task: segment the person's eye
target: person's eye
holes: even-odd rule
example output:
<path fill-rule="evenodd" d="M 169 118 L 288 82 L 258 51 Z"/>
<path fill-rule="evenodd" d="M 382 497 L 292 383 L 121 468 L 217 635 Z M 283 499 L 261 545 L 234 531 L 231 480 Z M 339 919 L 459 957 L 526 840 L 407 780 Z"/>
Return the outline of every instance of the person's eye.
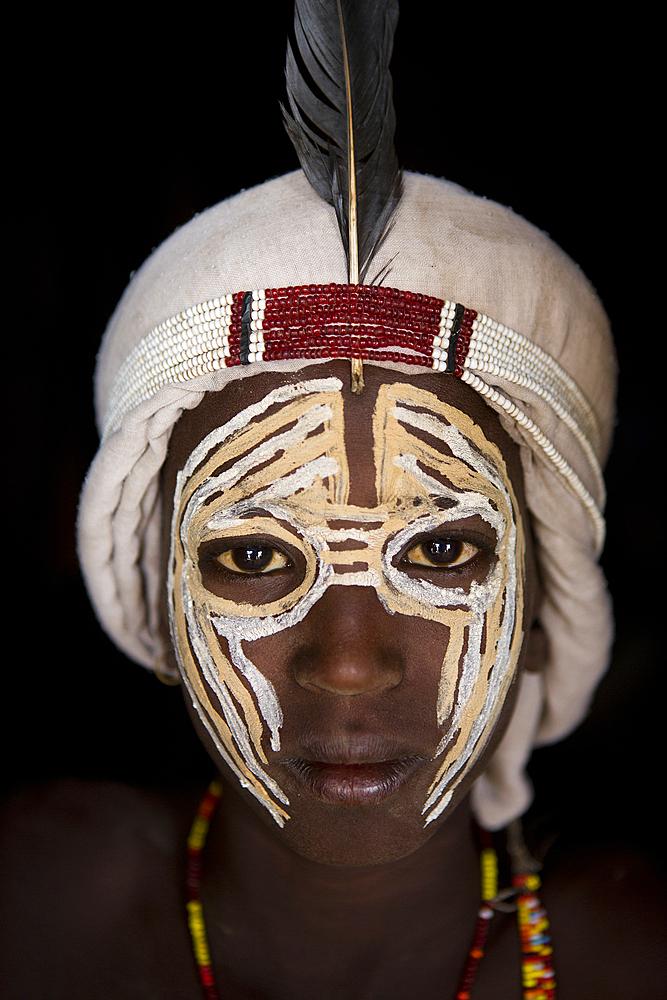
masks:
<path fill-rule="evenodd" d="M 226 550 L 215 556 L 214 560 L 227 570 L 234 573 L 249 574 L 268 574 L 291 566 L 288 556 L 283 552 L 267 544 L 261 543 L 247 543 Z"/>
<path fill-rule="evenodd" d="M 421 541 L 408 550 L 403 559 L 404 563 L 432 568 L 460 568 L 471 564 L 481 552 L 480 548 L 468 541 L 453 538 L 443 537 L 441 538 L 432 538 Z"/>

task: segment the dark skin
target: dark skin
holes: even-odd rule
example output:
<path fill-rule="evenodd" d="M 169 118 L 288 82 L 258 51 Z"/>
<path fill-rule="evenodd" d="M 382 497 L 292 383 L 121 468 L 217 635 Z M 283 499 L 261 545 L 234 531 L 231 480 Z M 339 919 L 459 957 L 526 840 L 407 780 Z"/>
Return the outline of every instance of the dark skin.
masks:
<path fill-rule="evenodd" d="M 331 587 L 300 624 L 254 643 L 248 655 L 275 687 L 285 716 L 280 755 L 272 755 L 268 746 L 269 774 L 285 789 L 292 804 L 291 818 L 279 835 L 295 852 L 315 861 L 339 865 L 377 864 L 403 857 L 423 846 L 434 833 L 431 825 L 425 831 L 421 810 L 439 763 L 432 761 L 442 734 L 436 724 L 435 708 L 443 654 L 449 635 L 444 625 L 421 618 L 387 612 L 371 587 Z M 322 803 L 316 795 L 308 795 L 285 762 L 296 757 L 309 757 L 313 745 L 371 739 L 393 746 L 386 756 L 418 756 L 422 763 L 401 792 L 369 807 L 353 809 L 343 804 Z M 395 381 L 395 375 L 368 367 L 364 395 L 351 394 L 346 363 L 332 363 L 310 373 L 310 377 L 337 374 L 343 382 L 351 488 L 349 504 L 372 508 L 377 504 L 372 456 L 371 419 L 379 383 Z M 173 437 L 163 482 L 164 503 L 172 494 L 176 475 L 202 437 L 279 384 L 277 376 L 259 376 L 229 395 L 212 396 L 181 421 Z M 518 452 L 500 428 L 495 417 L 467 386 L 451 379 L 448 401 L 467 406 L 492 439 L 506 450 L 516 488 L 522 488 Z M 240 602 L 248 599 L 244 589 L 279 587 L 282 574 L 237 577 L 231 581 Z M 525 619 L 532 622 L 537 588 L 533 556 L 528 557 Z M 248 793 L 242 793 L 251 810 L 267 821 L 271 837 L 276 836 L 275 824 Z M 219 756 L 193 710 L 192 719 L 213 758 L 219 764 Z M 479 518 L 465 518 L 455 523 L 459 529 L 480 531 Z M 414 381 L 442 390 L 442 379 L 419 376 Z M 515 699 L 509 696 L 496 738 L 502 733 Z M 452 585 L 469 585 L 467 575 L 452 574 Z M 458 789 L 454 804 L 462 798 L 471 781 Z M 480 555 L 481 576 L 489 569 Z M 435 579 L 441 571 L 425 571 Z M 482 760 L 473 776 L 484 769 Z M 298 379 L 309 378 L 307 370 Z"/>
<path fill-rule="evenodd" d="M 227 977 L 255 988 L 257 995 L 297 998 L 312 996 L 314 982 L 321 996 L 356 996 L 350 985 L 356 982 L 359 996 L 413 996 L 417 985 L 421 996 L 452 994 L 474 928 L 479 899 L 478 854 L 466 798 L 472 782 L 490 756 L 512 710 L 513 696 L 508 697 L 495 737 L 484 756 L 459 789 L 452 806 L 436 823 L 424 830 L 421 808 L 437 765 L 431 759 L 439 739 L 434 712 L 445 634 L 443 626 L 418 618 L 387 614 L 371 588 L 331 588 L 299 625 L 253 644 L 253 660 L 276 685 L 285 716 L 285 758 L 292 757 L 301 742 L 370 734 L 398 741 L 411 733 L 410 750 L 423 756 L 423 763 L 403 789 L 378 804 L 359 806 L 326 802 L 304 790 L 278 762 L 268 769 L 289 794 L 292 817 L 280 831 L 261 806 L 231 779 L 209 838 L 203 890 L 214 960 Z M 355 398 L 349 391 L 347 365 L 335 362 L 311 374 L 343 377 L 351 484 L 350 503 L 371 507 L 376 503 L 370 421 L 379 382 L 396 380 L 392 374 L 368 368 L 364 395 Z M 223 401 L 212 396 L 182 421 L 174 435 L 165 469 L 163 496 L 166 503 L 172 492 L 176 472 L 205 434 L 278 384 L 273 375 L 233 389 Z M 445 392 L 448 401 L 468 410 L 504 452 L 516 488 L 522 488 L 518 453 L 488 409 L 463 384 L 419 377 L 416 384 Z M 529 557 L 526 619 L 532 620 L 537 589 L 534 562 Z M 193 710 L 193 721 L 213 758 L 220 764 L 216 751 Z M 292 719 L 305 720 L 306 735 L 293 732 Z M 260 940 L 264 942 L 262 964 L 255 960 Z M 227 934 L 215 935 L 214 926 L 227 928 Z M 280 903 L 267 907 L 267 894 Z M 443 864 L 444 856 L 457 859 L 454 864 Z"/>
<path fill-rule="evenodd" d="M 262 807 L 229 775 L 193 712 L 194 723 L 226 783 L 205 847 L 202 896 L 217 988 L 221 999 L 260 1000 L 405 1000 L 453 997 L 474 930 L 479 902 L 478 848 L 469 807 L 470 787 L 494 751 L 514 704 L 511 692 L 482 761 L 465 777 L 450 808 L 424 832 L 419 810 L 433 769 L 428 758 L 395 794 L 371 806 L 326 802 L 286 777 L 280 760 L 269 763 L 290 795 L 293 817 L 281 831 Z M 201 790 L 180 798 L 153 796 L 121 787 L 73 783 L 27 794 L 11 806 L 5 826 L 10 864 L 6 885 L 8 958 L 2 996 L 199 998 L 200 994 L 183 912 L 183 847 Z M 292 710 L 314 733 L 392 731 L 405 716 L 417 742 L 429 746 L 434 684 L 442 659 L 439 627 L 425 620 L 388 615 L 366 588 L 333 587 L 300 625 L 261 642 L 273 644 L 260 663 L 277 685 L 289 739 Z M 660 925 L 641 888 L 656 875 L 643 859 L 615 851 L 577 850 L 553 851 L 546 868 L 542 898 L 549 911 L 556 947 L 559 998 L 658 998 L 666 994 L 645 956 L 660 945 Z M 173 435 L 162 485 L 167 526 L 175 474 L 203 435 L 276 384 L 276 376 L 262 376 L 229 387 L 184 416 Z M 473 1000 L 514 1000 L 521 996 L 518 939 L 513 915 L 496 915 L 472 994 Z M 364 397 L 345 396 L 354 504 L 373 504 L 372 476 L 368 476 L 369 414 L 379 380 L 392 375 L 367 369 Z M 415 382 L 471 415 L 501 448 L 524 514 L 518 449 L 504 433 L 496 417 L 474 393 L 456 380 L 421 375 Z M 532 623 L 541 597 L 531 552 L 527 562 L 526 623 Z M 543 647 L 536 629 L 525 640 L 520 669 L 539 669 Z M 315 375 L 336 374 L 347 384 L 348 365 L 335 362 L 314 369 Z M 429 708 L 411 715 L 410 703 Z"/>

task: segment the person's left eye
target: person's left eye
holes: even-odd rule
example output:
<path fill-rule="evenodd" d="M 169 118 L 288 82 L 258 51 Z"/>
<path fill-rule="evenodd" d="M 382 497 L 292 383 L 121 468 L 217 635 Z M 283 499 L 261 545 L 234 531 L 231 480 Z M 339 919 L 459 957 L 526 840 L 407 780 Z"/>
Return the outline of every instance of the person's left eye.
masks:
<path fill-rule="evenodd" d="M 247 543 L 224 551 L 218 554 L 215 559 L 220 565 L 231 572 L 245 574 L 266 574 L 291 566 L 290 561 L 286 554 L 279 550 L 268 545 L 260 543 L 256 544 Z"/>
<path fill-rule="evenodd" d="M 432 538 L 421 541 L 408 550 L 403 558 L 404 563 L 432 568 L 460 568 L 472 563 L 481 552 L 480 548 L 468 541 L 445 537 L 440 538 Z"/>

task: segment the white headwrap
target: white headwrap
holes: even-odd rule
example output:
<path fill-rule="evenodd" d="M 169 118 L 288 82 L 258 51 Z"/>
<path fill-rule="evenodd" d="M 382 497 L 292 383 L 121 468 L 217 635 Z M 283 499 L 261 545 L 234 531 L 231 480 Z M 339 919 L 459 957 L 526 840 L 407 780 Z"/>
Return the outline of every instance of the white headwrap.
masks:
<path fill-rule="evenodd" d="M 461 303 L 506 325 L 542 349 L 576 385 L 592 410 L 584 433 L 539 386 L 517 384 L 502 367 L 480 373 L 472 384 L 499 413 L 504 428 L 520 445 L 526 496 L 533 521 L 545 598 L 540 619 L 549 641 L 549 658 L 544 674 L 524 674 L 513 719 L 491 763 L 473 789 L 473 807 L 483 827 L 500 828 L 527 808 L 532 794 L 523 769 L 533 747 L 565 737 L 584 717 L 596 684 L 607 667 L 612 635 L 611 609 L 604 579 L 598 566 L 604 498 L 599 469 L 608 454 L 613 422 L 616 367 L 608 321 L 597 297 L 581 271 L 548 237 L 506 208 L 470 194 L 452 183 L 408 173 L 394 226 L 380 257 L 392 260 L 388 285 Z M 298 171 L 244 192 L 199 215 L 164 242 L 133 277 L 108 325 L 99 356 L 96 377 L 96 413 L 103 440 L 84 485 L 79 516 L 79 555 L 91 599 L 104 629 L 127 655 L 151 669 L 164 651 L 157 627 L 160 596 L 160 518 L 158 482 L 171 431 L 184 409 L 196 408 L 207 391 L 221 391 L 229 380 L 252 376 L 261 370 L 294 371 L 315 361 L 273 361 L 209 372 L 163 386 L 109 424 L 108 404 L 119 372 L 134 347 L 163 321 L 198 304 L 246 289 L 347 282 L 346 265 L 335 216 Z M 383 366 L 414 374 L 427 369 L 386 362 Z"/>

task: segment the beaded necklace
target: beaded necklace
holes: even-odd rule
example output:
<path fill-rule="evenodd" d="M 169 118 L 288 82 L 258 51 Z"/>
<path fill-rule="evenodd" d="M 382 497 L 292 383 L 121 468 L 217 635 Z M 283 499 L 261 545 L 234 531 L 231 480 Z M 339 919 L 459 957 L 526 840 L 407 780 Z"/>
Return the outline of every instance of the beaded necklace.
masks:
<path fill-rule="evenodd" d="M 537 874 L 531 871 L 513 872 L 511 889 L 498 894 L 498 859 L 487 831 L 480 831 L 482 846 L 480 861 L 482 902 L 472 943 L 454 1000 L 470 1000 L 473 982 L 483 954 L 490 921 L 496 909 L 506 909 L 503 901 L 514 895 L 521 944 L 523 1000 L 556 1000 L 556 991 L 548 919 L 537 895 L 540 884 Z M 206 841 L 211 817 L 223 790 L 219 781 L 212 781 L 200 803 L 187 841 L 186 908 L 194 955 L 204 996 L 208 1000 L 220 1000 L 214 982 L 200 895 L 201 879 L 201 857 Z"/>

